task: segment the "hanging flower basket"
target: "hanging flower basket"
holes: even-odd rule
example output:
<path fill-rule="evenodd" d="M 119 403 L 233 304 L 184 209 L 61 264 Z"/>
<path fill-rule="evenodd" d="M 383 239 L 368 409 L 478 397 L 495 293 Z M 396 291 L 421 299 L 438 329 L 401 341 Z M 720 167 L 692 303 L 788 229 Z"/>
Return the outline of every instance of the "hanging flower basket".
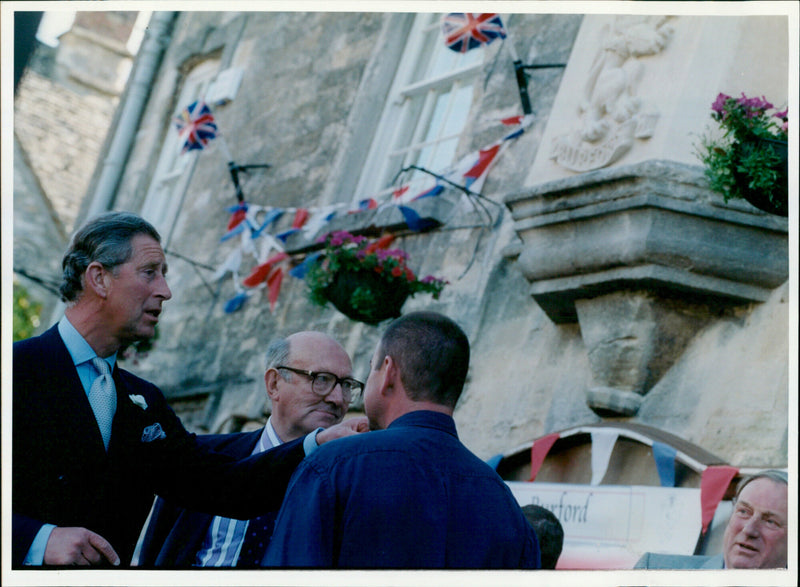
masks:
<path fill-rule="evenodd" d="M 402 249 L 388 249 L 394 237 L 389 234 L 371 243 L 364 237 L 356 236 L 344 231 L 337 231 L 323 237 L 326 246 L 322 258 L 307 272 L 306 281 L 309 288 L 309 296 L 312 302 L 324 306 L 329 301 L 341 312 L 351 319 L 373 325 L 387 319 L 400 316 L 402 306 L 407 298 L 421 292 L 431 293 L 436 300 L 447 282 L 430 276 L 420 280 L 406 264 L 408 256 Z"/>
<path fill-rule="evenodd" d="M 739 99 L 720 93 L 712 106 L 712 117 L 719 125 L 723 136 L 717 138 L 707 135 L 703 138 L 699 155 L 706 167 L 706 173 L 712 189 L 721 193 L 726 201 L 732 198 L 742 198 L 763 211 L 782 216 L 788 216 L 788 117 L 787 110 L 769 113 L 775 107 L 764 98 L 749 98 L 743 94 Z"/>
<path fill-rule="evenodd" d="M 781 216 L 788 216 L 788 141 L 756 137 L 741 144 L 741 148 L 744 153 L 742 157 L 756 156 L 760 153 L 770 153 L 763 157 L 765 161 L 763 171 L 774 177 L 775 185 L 774 190 L 768 190 L 750 187 L 751 179 L 748 173 L 736 170 L 733 174 L 738 185 L 743 198 L 758 209 L 773 214 Z"/>
<path fill-rule="evenodd" d="M 338 310 L 353 320 L 373 325 L 387 319 L 399 317 L 404 303 L 410 294 L 409 287 L 401 282 L 386 282 L 378 273 L 367 271 L 340 271 L 334 277 L 330 284 L 326 289 L 326 297 Z"/>

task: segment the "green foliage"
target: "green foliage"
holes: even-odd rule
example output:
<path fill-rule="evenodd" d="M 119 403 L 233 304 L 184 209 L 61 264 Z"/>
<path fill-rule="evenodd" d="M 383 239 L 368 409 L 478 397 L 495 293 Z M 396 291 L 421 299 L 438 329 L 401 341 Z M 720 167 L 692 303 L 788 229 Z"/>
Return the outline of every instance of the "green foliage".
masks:
<path fill-rule="evenodd" d="M 25 287 L 16 282 L 16 279 L 13 284 L 13 340 L 16 341 L 31 337 L 40 324 L 42 305 L 31 298 L 29 293 Z"/>
<path fill-rule="evenodd" d="M 438 299 L 447 281 L 431 276 L 419 279 L 407 265 L 408 256 L 406 252 L 400 249 L 388 249 L 394 237 L 390 234 L 375 241 L 368 241 L 365 237 L 355 236 L 345 231 L 336 231 L 326 235 L 324 255 L 308 272 L 305 279 L 309 289 L 309 299 L 316 304 L 324 307 L 329 300 L 329 289 L 339 273 L 352 273 L 367 272 L 379 277 L 381 281 L 391 284 L 393 289 L 401 291 L 412 296 L 418 293 L 431 293 L 434 299 Z M 355 309 L 369 314 L 378 301 L 370 288 L 360 287 L 350 293 L 350 305 Z"/>
<path fill-rule="evenodd" d="M 775 107 L 764 98 L 747 98 L 744 94 L 738 99 L 720 93 L 712 106 L 712 118 L 718 123 L 723 135 L 717 139 L 707 134 L 701 140 L 701 148 L 698 153 L 706 168 L 706 173 L 712 189 L 722 194 L 726 202 L 731 198 L 743 198 L 748 190 L 764 193 L 774 204 L 784 199 L 788 188 L 785 167 L 785 153 L 788 129 L 787 111 L 767 113 Z"/>

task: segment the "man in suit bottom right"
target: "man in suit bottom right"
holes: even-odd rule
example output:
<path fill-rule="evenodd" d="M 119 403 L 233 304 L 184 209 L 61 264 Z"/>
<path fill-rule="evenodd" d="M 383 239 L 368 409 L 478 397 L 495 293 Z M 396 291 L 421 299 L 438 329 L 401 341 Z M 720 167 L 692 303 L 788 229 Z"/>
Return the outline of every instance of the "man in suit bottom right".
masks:
<path fill-rule="evenodd" d="M 787 567 L 788 513 L 788 477 L 784 471 L 766 470 L 745 478 L 738 486 L 734 500 L 734 510 L 726 527 L 723 539 L 723 553 L 713 556 L 691 556 L 645 553 L 635 565 L 635 569 L 774 569 Z"/>

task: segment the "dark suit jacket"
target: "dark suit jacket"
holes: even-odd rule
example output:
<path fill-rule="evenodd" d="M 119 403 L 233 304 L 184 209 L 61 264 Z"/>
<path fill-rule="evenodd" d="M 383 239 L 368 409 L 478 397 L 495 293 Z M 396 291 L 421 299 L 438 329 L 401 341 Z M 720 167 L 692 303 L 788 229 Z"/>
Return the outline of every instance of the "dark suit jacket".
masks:
<path fill-rule="evenodd" d="M 279 507 L 291 474 L 304 455 L 301 439 L 239 461 L 227 455 L 207 451 L 198 445 L 195 435 L 187 433 L 157 387 L 118 367 L 113 372 L 118 399 L 108 452 L 104 450 L 100 432 L 74 365 L 55 325 L 42 335 L 13 344 L 13 369 L 12 566 L 20 567 L 38 530 L 45 523 L 89 528 L 109 540 L 124 564 L 128 564 L 155 493 L 195 510 L 246 519 Z M 158 423 L 166 437 L 148 442 L 144 430 Z M 142 395 L 147 403 L 146 410 L 132 402 L 129 395 Z"/>
<path fill-rule="evenodd" d="M 214 515 L 182 508 L 158 496 L 154 504 L 150 519 L 146 527 L 138 560 L 138 566 L 150 568 L 154 567 L 167 568 L 187 568 L 192 566 L 202 545 Z M 198 442 L 202 445 L 239 459 L 250 455 L 261 437 L 263 428 L 252 432 L 216 435 L 204 435 L 198 437 Z"/>

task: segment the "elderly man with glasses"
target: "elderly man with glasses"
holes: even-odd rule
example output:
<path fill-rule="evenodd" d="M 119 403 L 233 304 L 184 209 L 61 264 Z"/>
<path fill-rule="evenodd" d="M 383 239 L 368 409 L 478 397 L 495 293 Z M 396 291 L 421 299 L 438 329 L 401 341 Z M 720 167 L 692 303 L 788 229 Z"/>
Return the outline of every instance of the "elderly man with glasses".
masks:
<path fill-rule="evenodd" d="M 253 432 L 199 437 L 206 446 L 240 459 L 341 422 L 351 402 L 362 390 L 363 384 L 352 377 L 352 361 L 339 343 L 325 334 L 317 332 L 300 332 L 272 342 L 267 349 L 265 380 L 267 393 L 271 401 L 272 412 L 264 428 Z M 245 568 L 257 566 L 265 552 L 277 512 L 269 512 L 252 520 L 237 520 L 181 509 L 158 497 L 142 534 L 140 550 L 133 562 L 139 566 L 169 568 L 210 567 L 232 567 Z"/>

